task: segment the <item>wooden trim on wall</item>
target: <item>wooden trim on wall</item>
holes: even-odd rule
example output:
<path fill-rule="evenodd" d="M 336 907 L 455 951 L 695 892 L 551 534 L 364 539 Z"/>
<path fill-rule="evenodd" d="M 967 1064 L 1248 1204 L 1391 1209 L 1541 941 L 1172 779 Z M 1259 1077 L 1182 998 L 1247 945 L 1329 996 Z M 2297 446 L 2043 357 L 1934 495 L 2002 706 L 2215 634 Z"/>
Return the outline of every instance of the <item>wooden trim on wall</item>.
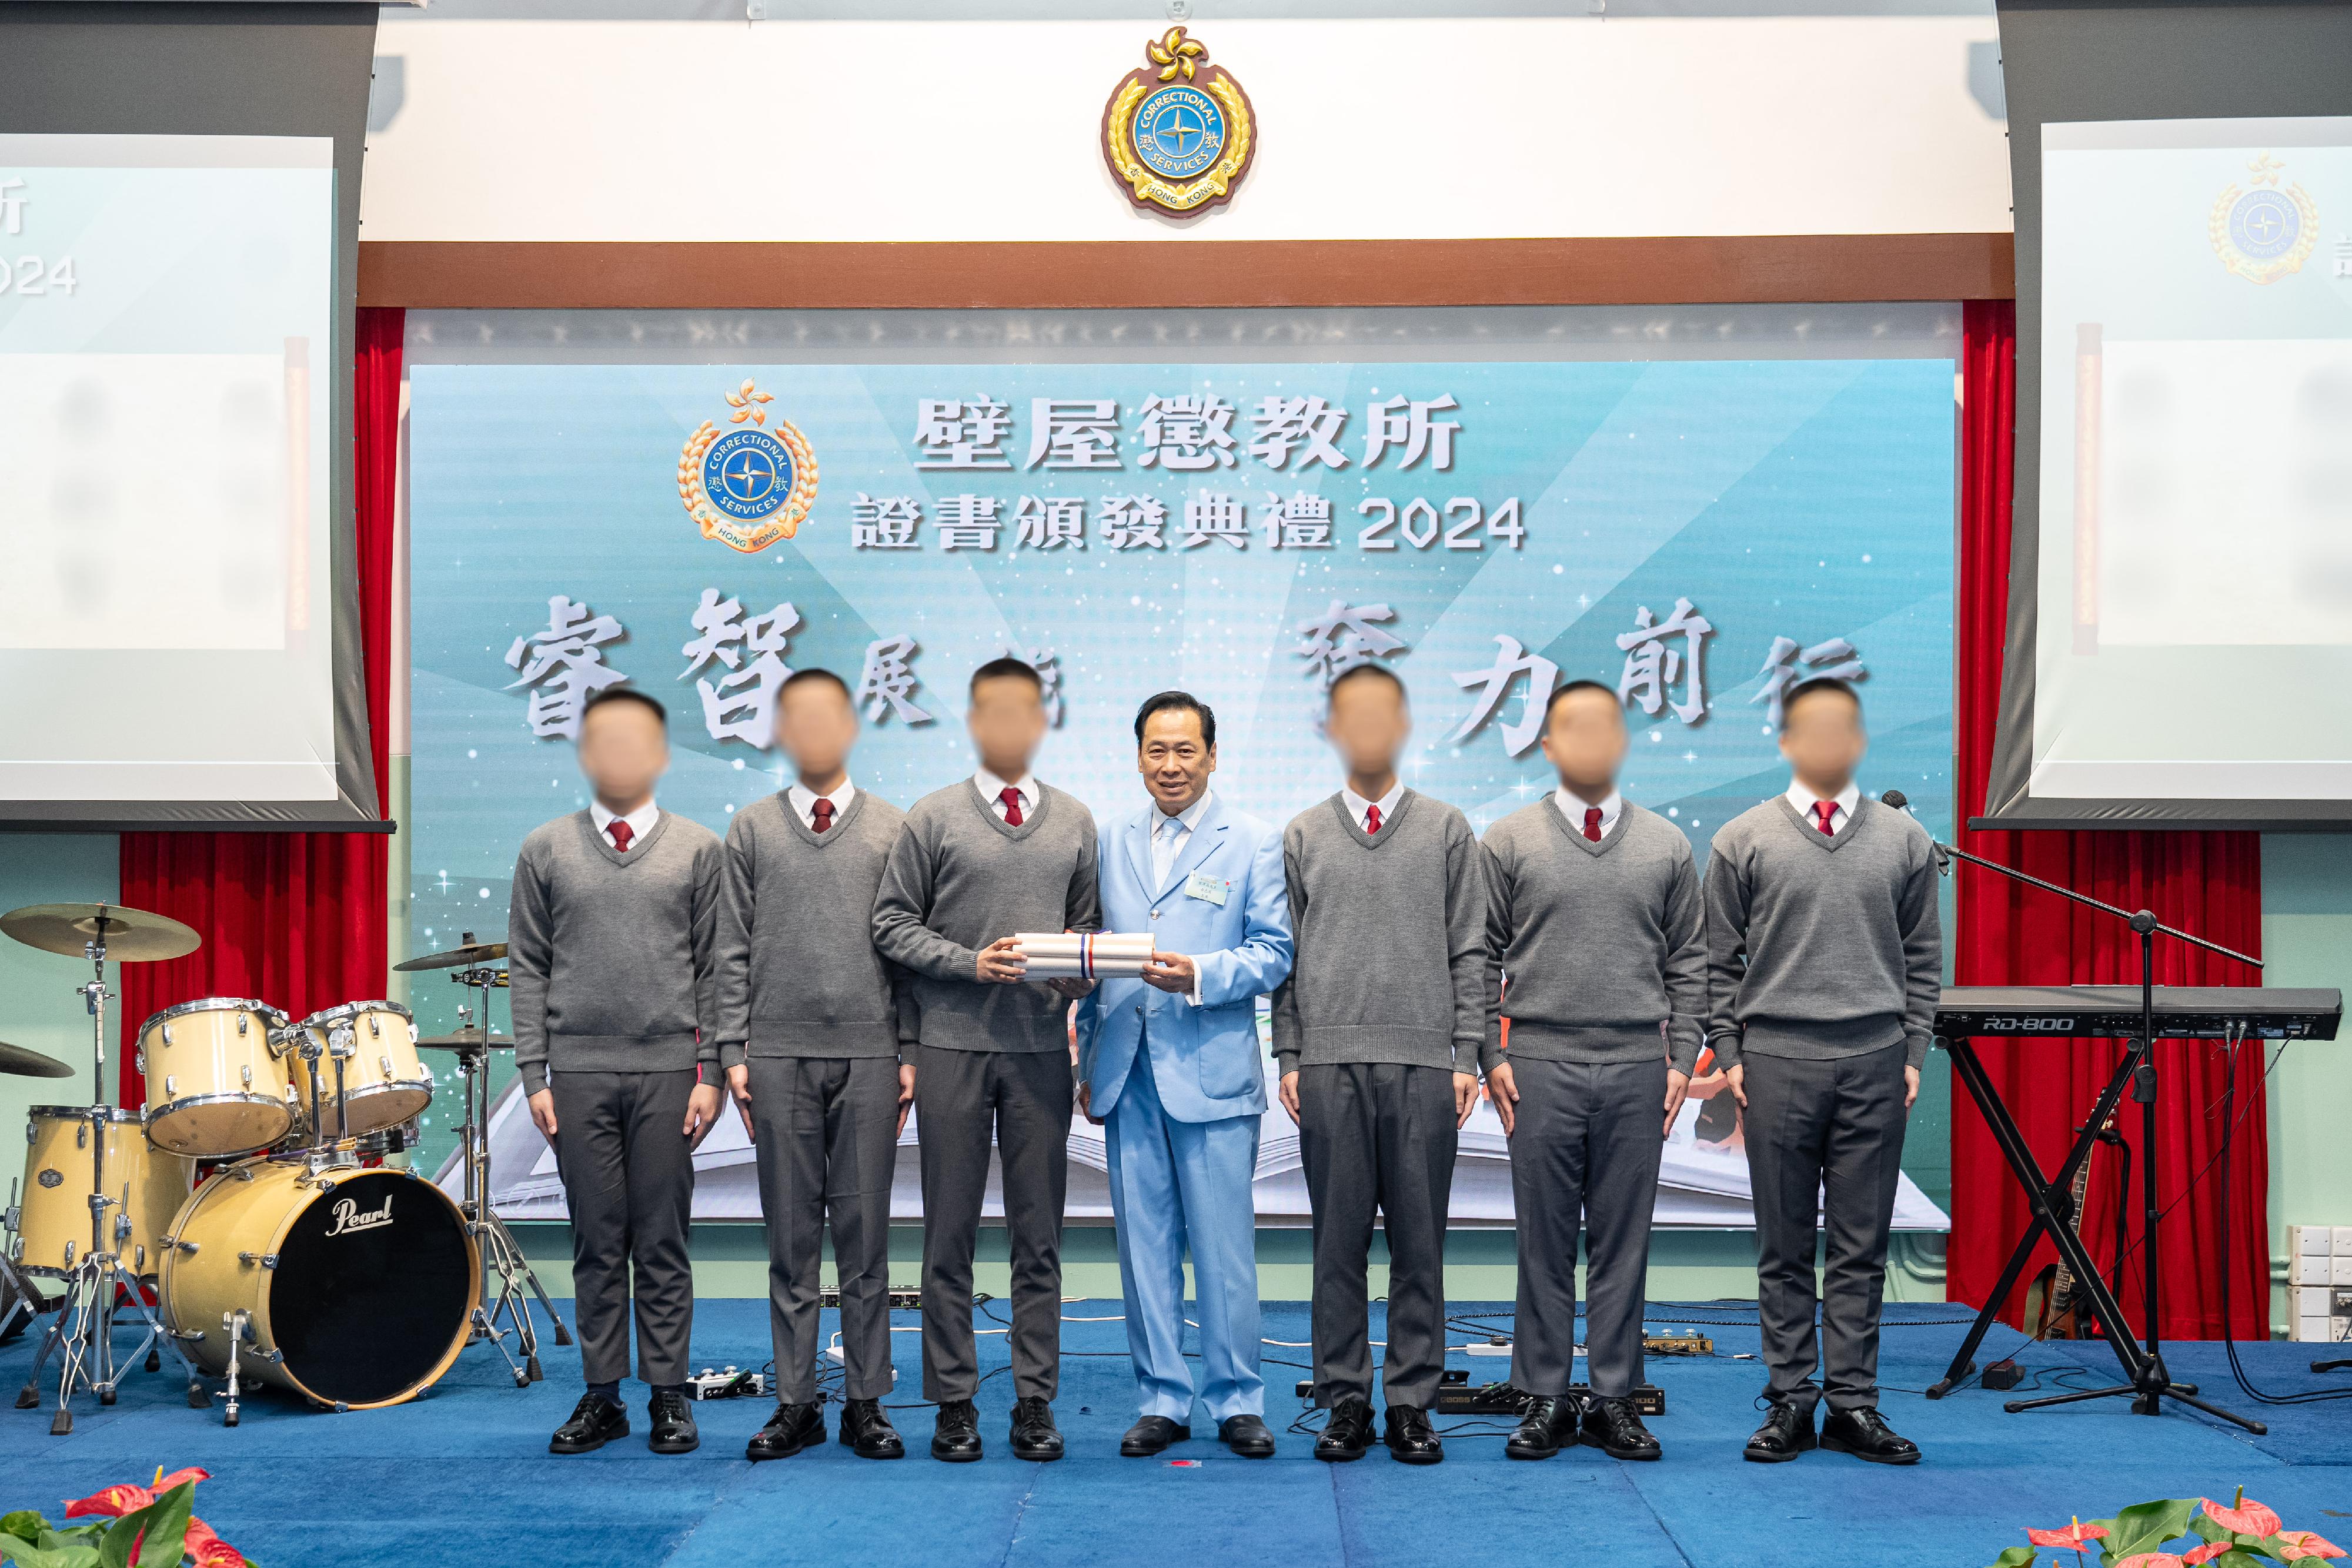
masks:
<path fill-rule="evenodd" d="M 362 242 L 359 252 L 359 304 L 435 308 L 956 308 L 1349 307 L 1670 304 L 1940 300 L 2014 297 L 2013 236 L 2006 233 L 1904 235 L 1408 240 L 848 243 Z"/>

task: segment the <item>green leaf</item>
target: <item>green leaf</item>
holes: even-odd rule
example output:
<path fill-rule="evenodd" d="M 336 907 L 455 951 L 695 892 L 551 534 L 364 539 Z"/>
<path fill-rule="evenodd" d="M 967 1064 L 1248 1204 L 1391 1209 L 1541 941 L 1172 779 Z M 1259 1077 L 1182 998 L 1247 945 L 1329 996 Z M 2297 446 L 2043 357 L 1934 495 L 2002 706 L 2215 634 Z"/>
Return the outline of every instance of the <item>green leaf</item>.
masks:
<path fill-rule="evenodd" d="M 10 1535 L 27 1542 L 37 1542 L 43 1531 L 49 1527 L 47 1519 L 36 1511 L 21 1510 L 0 1515 L 0 1533 Z"/>
<path fill-rule="evenodd" d="M 2109 1524 L 2110 1534 L 2105 1542 L 2105 1560 L 2110 1563 L 2136 1554 L 2161 1550 L 2166 1544 L 2190 1531 L 2190 1520 L 2200 1513 L 2201 1499 L 2155 1500 L 2122 1510 Z"/>
<path fill-rule="evenodd" d="M 2037 1561 L 2037 1551 L 2032 1545 L 2011 1547 L 2001 1552 L 1990 1568 L 2029 1568 Z"/>
<path fill-rule="evenodd" d="M 184 1542 L 192 1507 L 193 1483 L 182 1483 L 149 1506 L 121 1517 L 107 1530 L 96 1559 L 101 1568 L 178 1568 L 185 1555 Z"/>
<path fill-rule="evenodd" d="M 12 1532 L 0 1532 L 0 1559 L 19 1568 L 89 1568 L 98 1562 L 96 1550 L 76 1543 L 70 1543 L 54 1550 L 47 1550 L 32 1545 Z"/>
<path fill-rule="evenodd" d="M 2208 1542 L 2234 1539 L 2233 1535 L 2204 1513 L 2200 1506 L 2189 1521 L 2190 1531 Z"/>

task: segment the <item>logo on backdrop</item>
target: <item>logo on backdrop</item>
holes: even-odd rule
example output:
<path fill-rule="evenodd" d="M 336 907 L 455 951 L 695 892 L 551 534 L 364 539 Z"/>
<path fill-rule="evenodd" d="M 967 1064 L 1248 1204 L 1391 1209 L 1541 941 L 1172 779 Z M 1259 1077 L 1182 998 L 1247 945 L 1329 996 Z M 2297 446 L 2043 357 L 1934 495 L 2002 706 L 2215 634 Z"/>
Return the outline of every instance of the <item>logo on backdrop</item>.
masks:
<path fill-rule="evenodd" d="M 747 379 L 725 398 L 731 409 L 724 426 L 706 419 L 682 447 L 677 474 L 680 502 L 706 538 L 716 538 L 740 552 L 756 553 L 781 538 L 793 538 L 814 504 L 819 469 L 806 437 L 780 414 L 772 420 L 767 406 L 774 400 Z"/>
<path fill-rule="evenodd" d="M 1102 145 L 1109 167 L 1137 206 L 1174 217 L 1192 217 L 1228 200 L 1250 165 L 1257 141 L 1254 110 L 1239 82 L 1222 68 L 1209 66 L 1206 47 L 1178 25 L 1145 47 L 1148 64 L 1131 72 L 1116 86 L 1103 113 Z"/>
<path fill-rule="evenodd" d="M 2251 181 L 2245 189 L 2233 183 L 2219 196 L 2209 214 L 2209 233 L 2214 250 L 2228 270 L 2260 286 L 2300 271 L 2319 238 L 2319 215 L 2315 203 L 2299 183 L 2281 187 L 2282 164 L 2264 152 L 2247 165 Z"/>

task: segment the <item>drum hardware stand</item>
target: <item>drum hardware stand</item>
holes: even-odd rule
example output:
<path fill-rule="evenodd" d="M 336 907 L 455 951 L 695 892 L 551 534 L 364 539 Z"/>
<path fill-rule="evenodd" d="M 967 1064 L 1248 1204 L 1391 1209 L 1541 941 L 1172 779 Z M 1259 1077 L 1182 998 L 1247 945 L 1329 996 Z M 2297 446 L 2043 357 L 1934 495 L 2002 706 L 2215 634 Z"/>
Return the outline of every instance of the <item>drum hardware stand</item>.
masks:
<path fill-rule="evenodd" d="M 2266 1426 L 2197 1397 L 2197 1385 L 2173 1380 L 2163 1360 L 2160 1343 L 2161 1275 L 2158 1253 L 2160 1210 L 2157 1191 L 2158 1073 L 2155 1063 L 2154 940 L 2160 934 L 2260 970 L 2262 961 L 2160 923 L 2149 910 L 2128 911 L 1937 841 L 1933 846 L 1939 870 L 1958 859 L 2120 919 L 2138 936 L 2142 1022 L 2054 1177 L 2045 1177 L 1968 1038 L 1944 1041 L 1957 1073 L 1991 1129 L 2009 1166 L 2025 1189 L 2033 1218 L 1945 1375 L 1926 1392 L 1940 1399 L 1970 1374 L 1975 1354 L 2045 1232 L 2064 1258 L 2127 1380 L 2116 1385 L 2003 1404 L 2009 1413 L 2112 1397 L 2129 1397 L 2134 1414 L 2158 1416 L 2168 1398 L 2262 1436 Z M 2145 1344 L 2134 1335 L 2117 1301 L 2072 1222 L 2070 1185 L 2127 1089 L 2142 1109 L 2141 1177 Z M 1890 791 L 1885 803 L 1901 810 L 1900 793 Z"/>
<path fill-rule="evenodd" d="M 536 1331 L 524 1293 L 526 1285 L 551 1322 L 558 1346 L 572 1343 L 570 1332 L 520 1246 L 490 1203 L 490 1157 L 488 1140 L 490 992 L 505 983 L 506 974 L 487 965 L 453 971 L 451 981 L 479 992 L 478 1004 L 484 1043 L 476 1049 L 460 1048 L 456 1054 L 463 1081 L 464 1117 L 460 1129 L 463 1182 L 460 1209 L 485 1258 L 484 1281 L 493 1298 L 475 1310 L 476 1339 L 494 1343 L 515 1373 L 518 1387 L 542 1380 Z M 503 1343 L 506 1333 L 515 1333 L 522 1357 L 520 1367 Z M 461 1003 L 458 1011 L 462 1030 L 474 1009 Z M 473 934 L 464 933 L 465 944 L 473 946 Z M 501 1329 L 502 1317 L 512 1326 Z"/>
<path fill-rule="evenodd" d="M 21 1220 L 16 1178 L 11 1177 L 8 1207 L 0 1213 L 0 1228 L 5 1228 L 10 1239 L 9 1245 L 0 1248 L 0 1341 L 5 1341 L 16 1328 L 20 1313 L 27 1327 L 46 1311 L 46 1299 L 34 1290 L 30 1278 L 18 1268 L 15 1257 L 15 1246 Z"/>

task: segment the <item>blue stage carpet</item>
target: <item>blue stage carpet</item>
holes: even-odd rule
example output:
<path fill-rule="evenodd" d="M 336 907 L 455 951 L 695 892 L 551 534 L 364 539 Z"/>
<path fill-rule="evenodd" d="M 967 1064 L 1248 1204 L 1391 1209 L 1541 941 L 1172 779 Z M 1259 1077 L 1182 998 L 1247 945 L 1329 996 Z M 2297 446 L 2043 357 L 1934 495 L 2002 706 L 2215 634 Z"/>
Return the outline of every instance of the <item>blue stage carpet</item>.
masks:
<path fill-rule="evenodd" d="M 589 1457 L 555 1458 L 544 1444 L 579 1394 L 576 1351 L 549 1348 L 544 1384 L 518 1392 L 488 1346 L 468 1350 L 451 1376 L 411 1406 L 335 1416 L 264 1393 L 248 1398 L 240 1428 L 185 1407 L 177 1376 L 132 1373 L 111 1410 L 83 1398 L 74 1435 L 51 1438 L 47 1413 L 0 1409 L 0 1509 L 38 1506 L 191 1463 L 214 1472 L 197 1490 L 197 1512 L 268 1568 L 619 1563 L 922 1565 L 1265 1562 L 1306 1565 L 1606 1561 L 1615 1568 L 1671 1564 L 1811 1565 L 1829 1561 L 1973 1568 L 2023 1540 L 2019 1528 L 2100 1515 L 2149 1497 L 2248 1491 L 2300 1526 L 2344 1540 L 2352 1509 L 2352 1402 L 2255 1412 L 2272 1429 L 2260 1439 L 2193 1415 L 2138 1418 L 2119 1400 L 2011 1416 L 1976 1388 L 1935 1404 L 1921 1397 L 1961 1336 L 1958 1308 L 1889 1307 L 1883 1409 L 1927 1454 L 1917 1469 L 1886 1469 L 1822 1452 L 1775 1468 L 1739 1459 L 1761 1379 L 1753 1326 L 1711 1324 L 1717 1359 L 1651 1361 L 1670 1412 L 1651 1424 L 1666 1448 L 1662 1463 L 1624 1466 L 1583 1448 L 1540 1465 L 1506 1461 L 1499 1436 L 1454 1436 L 1443 1466 L 1411 1469 L 1375 1453 L 1351 1467 L 1318 1464 L 1307 1437 L 1286 1435 L 1274 1461 L 1246 1462 L 1225 1454 L 1202 1421 L 1175 1463 L 1119 1458 L 1116 1442 L 1134 1413 L 1118 1323 L 1068 1323 L 1059 1416 L 1070 1456 L 1055 1466 L 1014 1462 L 1004 1441 L 1010 1377 L 992 1377 L 981 1391 L 987 1459 L 951 1467 L 927 1458 L 928 1410 L 894 1412 L 913 1453 L 898 1463 L 861 1462 L 837 1445 L 755 1468 L 741 1454 L 768 1406 L 751 1399 L 701 1405 L 702 1449 L 681 1458 L 650 1456 L 638 1435 Z M 721 1299 L 697 1308 L 696 1363 L 760 1365 L 768 1358 L 765 1303 Z M 2242 1346 L 2254 1379 L 2272 1391 L 2352 1385 L 2352 1375 L 2312 1376 L 2309 1345 Z M 2046 1388 L 2109 1381 L 2102 1348 L 2040 1346 L 2023 1354 Z M 2247 1409 L 2216 1346 L 2189 1343 L 2170 1352 L 2172 1369 L 2222 1403 Z M 1305 1340 L 1304 1305 L 1279 1302 L 1265 1314 L 1270 1339 Z M 25 1339 L 0 1349 L 0 1390 L 20 1386 L 33 1351 Z M 1276 1430 L 1295 1413 L 1291 1367 L 1268 1365 Z M 895 1337 L 905 1398 L 919 1387 L 916 1335 Z M 1477 1381 L 1501 1375 L 1507 1363 L 1455 1354 Z M 1003 1365 L 1003 1339 L 982 1338 L 982 1365 Z M 1073 1317 L 1115 1314 L 1116 1302 L 1068 1306 Z M 1740 1317 L 1737 1302 L 1703 1315 Z"/>

